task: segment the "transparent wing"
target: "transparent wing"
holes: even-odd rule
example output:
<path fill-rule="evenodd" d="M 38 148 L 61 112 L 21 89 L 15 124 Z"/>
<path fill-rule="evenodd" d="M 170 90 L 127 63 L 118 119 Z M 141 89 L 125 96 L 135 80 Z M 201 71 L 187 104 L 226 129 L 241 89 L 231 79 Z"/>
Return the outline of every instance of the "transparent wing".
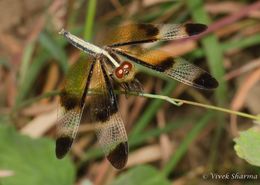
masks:
<path fill-rule="evenodd" d="M 81 117 L 85 102 L 85 97 L 88 87 L 91 75 L 91 69 L 93 65 L 93 58 L 89 58 L 85 61 L 79 61 L 73 65 L 71 67 L 68 72 L 64 82 L 60 97 L 61 109 L 61 115 L 59 115 L 58 126 L 58 131 L 56 142 L 56 154 L 57 158 L 63 158 L 69 150 L 76 136 L 77 131 L 80 123 Z"/>
<path fill-rule="evenodd" d="M 90 84 L 90 89 L 97 93 L 88 97 L 87 102 L 86 108 L 90 116 L 91 121 L 96 127 L 96 132 L 99 143 L 105 153 L 107 158 L 114 167 L 120 169 L 124 167 L 127 161 L 128 155 L 128 150 L 127 135 L 125 129 L 124 124 L 118 109 L 116 97 L 115 97 L 109 77 L 106 72 L 105 65 L 103 62 L 98 60 L 95 65 L 93 69 L 93 75 Z"/>
<path fill-rule="evenodd" d="M 81 118 L 82 110 L 78 107 L 64 112 L 61 118 L 61 119 L 58 120 L 58 136 L 56 140 L 56 157 L 60 159 L 64 157 L 71 147 L 72 144 L 76 136 L 76 135 L 79 125 Z"/>
<path fill-rule="evenodd" d="M 198 88 L 207 90 L 216 88 L 218 86 L 218 82 L 208 73 L 204 70 L 192 64 L 181 58 L 175 58 L 171 56 L 165 52 L 157 50 L 150 51 L 146 50 L 140 50 L 136 51 L 132 50 L 128 50 L 120 48 L 114 48 L 113 50 L 118 54 L 127 58 L 132 61 L 159 72 L 163 73 L 171 78 L 188 85 Z"/>
<path fill-rule="evenodd" d="M 206 30 L 207 26 L 203 24 L 195 23 L 189 23 L 185 24 L 130 24 L 118 27 L 117 28 L 112 30 L 105 35 L 104 44 L 105 45 L 112 47 L 117 47 L 127 45 L 135 44 L 146 43 L 165 40 L 172 40 L 190 37 L 191 36 L 196 35 Z"/>

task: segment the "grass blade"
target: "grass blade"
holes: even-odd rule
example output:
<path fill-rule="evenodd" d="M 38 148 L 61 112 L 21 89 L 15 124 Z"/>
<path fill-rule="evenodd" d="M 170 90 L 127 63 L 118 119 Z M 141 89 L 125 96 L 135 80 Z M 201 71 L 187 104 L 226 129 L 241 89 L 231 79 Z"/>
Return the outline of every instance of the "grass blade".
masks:
<path fill-rule="evenodd" d="M 88 6 L 86 12 L 85 26 L 84 31 L 84 39 L 85 39 L 89 41 L 91 39 L 92 35 L 94 21 L 96 9 L 96 4 L 97 4 L 96 0 L 89 0 Z"/>
<path fill-rule="evenodd" d="M 212 118 L 213 114 L 212 112 L 209 112 L 204 115 L 201 120 L 198 121 L 194 127 L 188 134 L 182 142 L 176 151 L 172 156 L 169 161 L 165 166 L 162 171 L 162 174 L 166 176 L 168 176 L 174 169 L 178 163 L 181 159 L 183 157 L 192 141 L 194 140 L 206 125 L 209 121 Z"/>

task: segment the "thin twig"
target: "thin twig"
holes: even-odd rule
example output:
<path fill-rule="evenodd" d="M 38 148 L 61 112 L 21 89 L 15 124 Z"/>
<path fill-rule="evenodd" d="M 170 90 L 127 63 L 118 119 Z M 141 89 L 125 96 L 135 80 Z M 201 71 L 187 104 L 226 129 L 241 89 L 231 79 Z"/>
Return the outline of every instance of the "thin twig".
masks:
<path fill-rule="evenodd" d="M 226 113 L 233 114 L 255 120 L 260 120 L 260 116 L 249 114 L 237 111 L 235 111 L 221 107 L 214 106 L 191 101 L 174 98 L 169 97 L 167 96 L 154 94 L 144 93 L 128 92 L 127 94 L 129 95 L 145 97 L 149 98 L 165 100 L 166 101 L 177 106 L 180 106 L 184 104 L 195 105 L 193 106 L 203 107 L 207 109 L 215 110 Z M 38 97 L 34 98 L 31 99 L 22 103 L 19 107 L 15 107 L 13 110 L 13 111 L 17 111 L 21 109 L 22 107 L 27 106 L 43 98 L 55 96 L 59 94 L 59 92 L 57 91 L 52 91 L 54 92 L 49 92 L 42 95 Z M 88 93 L 89 96 L 102 93 L 100 92 L 98 92 L 90 89 Z M 117 94 L 126 94 L 126 92 L 125 91 L 121 91 L 115 90 L 117 91 L 113 91 Z"/>

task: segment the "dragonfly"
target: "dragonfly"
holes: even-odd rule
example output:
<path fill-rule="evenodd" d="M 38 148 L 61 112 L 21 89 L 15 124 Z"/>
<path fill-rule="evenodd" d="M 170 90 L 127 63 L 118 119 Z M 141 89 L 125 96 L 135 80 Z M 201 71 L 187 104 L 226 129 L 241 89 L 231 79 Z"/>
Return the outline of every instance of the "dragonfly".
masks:
<path fill-rule="evenodd" d="M 182 39 L 191 37 L 199 34 L 203 32 L 207 29 L 206 25 L 198 23 L 172 24 L 144 24 L 134 23 L 121 26 L 107 32 L 106 37 L 103 42 L 102 46 L 97 46 L 78 37 L 63 29 L 59 32 L 68 42 L 80 50 L 87 54 L 84 61 L 80 60 L 71 66 L 63 83 L 60 95 L 60 101 L 62 113 L 59 119 L 58 130 L 58 135 L 56 141 L 56 155 L 58 159 L 63 158 L 69 151 L 75 139 L 84 109 L 87 110 L 87 116 L 91 123 L 95 124 L 95 131 L 100 145 L 107 159 L 116 169 L 120 169 L 124 168 L 127 162 L 129 152 L 127 135 L 122 117 L 121 117 L 114 89 L 115 84 L 118 84 L 127 91 L 141 91 L 141 86 L 134 76 L 138 73 L 136 66 L 141 65 L 180 82 L 193 87 L 206 90 L 210 90 L 215 89 L 218 85 L 217 80 L 204 70 L 192 64 L 181 58 L 176 58 L 163 51 L 155 50 L 141 49 L 140 44 Z M 89 95 L 89 91 L 98 92 Z"/>

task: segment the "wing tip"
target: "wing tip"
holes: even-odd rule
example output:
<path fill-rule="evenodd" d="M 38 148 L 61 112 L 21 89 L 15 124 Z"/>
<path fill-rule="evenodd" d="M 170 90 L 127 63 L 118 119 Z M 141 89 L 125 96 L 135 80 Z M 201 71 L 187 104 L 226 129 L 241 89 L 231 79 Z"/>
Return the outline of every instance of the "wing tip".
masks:
<path fill-rule="evenodd" d="M 64 157 L 68 152 L 71 147 L 72 143 L 73 143 L 73 139 L 70 137 L 66 136 L 62 136 L 62 137 L 57 138 L 56 143 L 56 157 L 59 159 L 65 158 Z"/>
<path fill-rule="evenodd" d="M 208 28 L 207 25 L 198 23 L 188 23 L 183 26 L 185 26 L 185 30 L 189 36 L 191 36 L 199 34 L 203 32 Z"/>
<path fill-rule="evenodd" d="M 210 74 L 206 72 L 204 73 L 203 73 L 196 78 L 193 82 L 198 85 L 204 88 L 205 89 L 213 89 L 217 88 L 219 84 L 217 80 L 210 75 Z"/>
<path fill-rule="evenodd" d="M 118 144 L 107 156 L 107 158 L 113 166 L 114 167 L 117 169 L 121 169 L 124 168 L 127 162 L 128 158 L 128 143 L 126 142 L 122 142 Z"/>

